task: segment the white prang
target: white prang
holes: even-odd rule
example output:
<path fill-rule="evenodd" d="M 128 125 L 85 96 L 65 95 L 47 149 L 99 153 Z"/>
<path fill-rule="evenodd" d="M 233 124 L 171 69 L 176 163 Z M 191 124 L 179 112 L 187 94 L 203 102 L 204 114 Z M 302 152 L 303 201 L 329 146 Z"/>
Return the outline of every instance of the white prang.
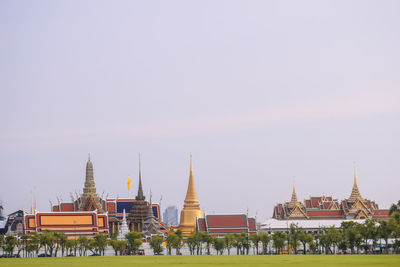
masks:
<path fill-rule="evenodd" d="M 119 229 L 119 233 L 117 238 L 119 239 L 117 240 L 126 240 L 125 235 L 130 232 L 127 224 L 125 209 L 123 211 L 123 218 L 120 230 Z"/>

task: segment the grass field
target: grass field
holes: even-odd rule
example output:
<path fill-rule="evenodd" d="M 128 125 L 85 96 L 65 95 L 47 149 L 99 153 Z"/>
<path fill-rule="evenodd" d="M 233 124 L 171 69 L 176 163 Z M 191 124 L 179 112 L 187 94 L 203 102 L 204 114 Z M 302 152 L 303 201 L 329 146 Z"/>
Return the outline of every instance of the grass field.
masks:
<path fill-rule="evenodd" d="M 220 266 L 295 266 L 369 266 L 400 266 L 400 255 L 313 255 L 307 256 L 299 255 L 295 256 L 291 255 L 277 256 L 256 256 L 252 255 L 246 256 L 238 256 L 234 255 L 230 256 L 147 256 L 91 257 L 63 258 L 41 258 L 19 259 L 0 259 L 0 267 L 13 266 L 41 267 L 52 266 L 70 266 L 74 267 L 87 266 L 101 267 L 124 266 Z"/>

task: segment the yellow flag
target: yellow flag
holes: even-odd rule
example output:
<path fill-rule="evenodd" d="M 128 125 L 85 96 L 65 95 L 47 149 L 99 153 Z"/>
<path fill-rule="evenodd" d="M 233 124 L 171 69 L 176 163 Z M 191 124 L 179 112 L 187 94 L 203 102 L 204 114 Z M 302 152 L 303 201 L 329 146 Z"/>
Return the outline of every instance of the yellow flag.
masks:
<path fill-rule="evenodd" d="M 130 190 L 130 189 L 131 185 L 130 187 L 132 180 L 131 181 L 130 177 L 128 177 L 127 186 L 128 190 Z"/>

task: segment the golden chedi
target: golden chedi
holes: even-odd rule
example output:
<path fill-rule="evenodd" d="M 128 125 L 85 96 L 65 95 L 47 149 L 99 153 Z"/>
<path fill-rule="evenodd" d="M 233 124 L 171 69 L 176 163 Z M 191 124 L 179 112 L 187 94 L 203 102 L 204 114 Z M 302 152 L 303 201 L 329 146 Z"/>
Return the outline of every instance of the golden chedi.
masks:
<path fill-rule="evenodd" d="M 183 210 L 181 212 L 179 228 L 182 232 L 183 236 L 188 236 L 194 233 L 196 229 L 196 224 L 197 218 L 201 218 L 202 216 L 198 199 L 195 188 L 193 173 L 192 156 L 190 156 L 190 171 L 189 182 Z"/>

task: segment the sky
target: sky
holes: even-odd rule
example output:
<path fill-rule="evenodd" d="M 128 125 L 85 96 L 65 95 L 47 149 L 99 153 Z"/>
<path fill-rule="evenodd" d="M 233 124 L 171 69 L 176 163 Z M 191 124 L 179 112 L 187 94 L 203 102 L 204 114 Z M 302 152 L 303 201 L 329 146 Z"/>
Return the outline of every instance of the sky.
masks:
<path fill-rule="evenodd" d="M 209 214 L 246 213 L 262 221 L 272 216 L 272 209 L 276 203 L 290 200 L 294 183 L 299 201 L 312 196 L 330 195 L 340 200 L 349 197 L 353 184 L 353 167 L 355 163 L 359 188 L 363 197 L 377 201 L 380 208 L 388 208 L 400 199 L 399 159 L 400 143 L 400 1 L 216 1 L 0 1 L 0 199 L 7 214 L 19 209 L 29 210 L 31 194 L 36 194 L 38 211 L 50 211 L 50 202 L 57 203 L 57 197 L 69 203 L 71 193 L 83 191 L 86 161 L 90 152 L 98 194 L 107 197 L 134 197 L 137 191 L 138 173 L 138 154 L 141 153 L 143 187 L 148 200 L 151 190 L 153 203 L 161 201 L 162 212 L 170 204 L 182 209 L 189 176 L 189 158 L 192 153 L 196 189 L 202 210 Z M 125 187 L 128 175 L 133 180 L 131 192 Z"/>

